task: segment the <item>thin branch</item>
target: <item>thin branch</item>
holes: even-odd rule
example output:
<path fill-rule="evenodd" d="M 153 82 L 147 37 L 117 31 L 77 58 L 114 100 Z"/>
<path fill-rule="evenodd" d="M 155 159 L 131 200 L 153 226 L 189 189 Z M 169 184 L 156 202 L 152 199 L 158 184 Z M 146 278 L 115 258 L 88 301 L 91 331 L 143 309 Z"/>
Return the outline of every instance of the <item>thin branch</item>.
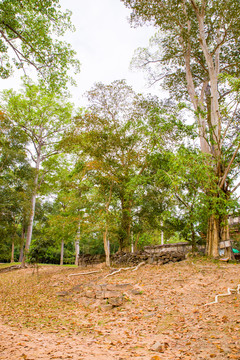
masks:
<path fill-rule="evenodd" d="M 235 150 L 230 161 L 226 170 L 219 186 L 221 188 L 222 188 L 229 172 L 232 164 L 240 148 L 240 142 L 239 144 Z"/>
<path fill-rule="evenodd" d="M 233 193 L 237 190 L 240 185 L 240 182 L 229 192 Z"/>

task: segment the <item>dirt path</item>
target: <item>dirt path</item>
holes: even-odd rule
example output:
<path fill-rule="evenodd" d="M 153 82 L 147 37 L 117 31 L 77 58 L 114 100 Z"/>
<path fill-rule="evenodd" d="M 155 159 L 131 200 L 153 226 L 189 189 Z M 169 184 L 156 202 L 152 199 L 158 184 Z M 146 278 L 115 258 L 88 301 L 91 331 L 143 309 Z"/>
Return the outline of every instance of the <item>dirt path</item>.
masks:
<path fill-rule="evenodd" d="M 217 360 L 240 359 L 240 294 L 234 292 L 229 296 L 219 298 L 219 302 L 208 306 L 204 305 L 213 301 L 216 294 L 226 293 L 228 287 L 235 290 L 240 282 L 240 265 L 228 264 L 215 264 L 208 262 L 194 261 L 184 261 L 179 263 L 160 266 L 145 265 L 136 272 L 131 271 L 120 273 L 108 278 L 109 283 L 123 283 L 130 282 L 143 288 L 143 293 L 131 297 L 123 306 L 108 310 L 81 303 L 82 299 L 76 293 L 71 299 L 70 305 L 67 304 L 69 317 L 80 320 L 75 327 L 73 322 L 67 323 L 67 315 L 61 318 L 61 324 L 58 317 L 52 315 L 52 326 L 46 325 L 42 326 L 42 331 L 31 322 L 32 314 L 22 328 L 13 318 L 12 312 L 7 313 L 5 305 L 0 328 L 0 359 L 9 360 L 71 359 L 75 360 L 86 359 L 112 359 L 125 360 L 129 359 L 178 360 L 207 360 L 212 358 Z M 59 273 L 55 270 L 48 274 L 48 287 L 52 283 L 51 297 L 58 289 L 56 285 L 62 283 L 62 290 L 87 280 L 86 277 L 71 279 L 71 283 L 65 273 Z M 18 304 L 19 300 L 15 297 L 16 310 L 15 317 L 19 317 L 19 323 L 23 322 L 26 316 L 26 309 L 23 315 Z M 34 289 L 44 294 L 43 280 Z M 104 279 L 88 276 L 95 283 L 102 283 Z"/>

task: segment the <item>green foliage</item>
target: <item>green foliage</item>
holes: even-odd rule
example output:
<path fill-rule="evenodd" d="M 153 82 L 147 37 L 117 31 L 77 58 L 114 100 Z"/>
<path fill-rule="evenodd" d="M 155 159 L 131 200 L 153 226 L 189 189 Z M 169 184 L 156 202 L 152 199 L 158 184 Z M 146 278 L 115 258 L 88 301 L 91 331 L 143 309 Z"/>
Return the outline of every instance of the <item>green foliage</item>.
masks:
<path fill-rule="evenodd" d="M 55 239 L 49 237 L 45 239 L 38 238 L 33 240 L 31 246 L 30 250 L 28 254 L 28 258 L 27 260 L 31 263 L 60 264 L 60 249 L 59 242 L 55 241 Z M 65 247 L 65 251 L 64 264 L 74 264 L 74 248 L 73 243 L 68 243 Z"/>
<path fill-rule="evenodd" d="M 17 69 L 21 68 L 25 69 L 26 65 L 30 65 L 34 67 L 42 78 L 42 81 L 49 84 L 51 89 L 63 89 L 67 81 L 71 79 L 68 74 L 69 68 L 74 68 L 75 71 L 79 71 L 79 62 L 75 59 L 76 54 L 70 45 L 60 40 L 60 37 L 64 35 L 67 30 L 73 31 L 74 29 L 70 20 L 71 15 L 70 11 L 62 12 L 58 0 L 23 0 L 19 1 L 13 0 L 2 0 L 0 4 L 0 28 L 1 32 L 0 41 L 1 64 L 0 69 L 0 76 L 5 79 L 11 75 L 13 63 Z"/>

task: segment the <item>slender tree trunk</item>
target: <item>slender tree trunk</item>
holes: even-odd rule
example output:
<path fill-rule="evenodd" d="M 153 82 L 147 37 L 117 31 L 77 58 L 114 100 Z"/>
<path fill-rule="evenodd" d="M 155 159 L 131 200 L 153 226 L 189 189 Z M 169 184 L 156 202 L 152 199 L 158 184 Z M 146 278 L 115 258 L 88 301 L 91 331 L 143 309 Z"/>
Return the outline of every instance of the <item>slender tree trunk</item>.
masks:
<path fill-rule="evenodd" d="M 109 267 L 110 267 L 110 253 L 108 243 L 107 237 L 108 233 L 108 227 L 106 223 L 104 234 L 103 232 L 103 236 L 104 248 L 106 259 L 106 266 Z"/>
<path fill-rule="evenodd" d="M 121 230 L 120 237 L 119 239 L 120 251 L 122 251 L 125 249 L 129 249 L 130 245 L 131 231 L 131 221 L 132 223 L 131 214 L 131 201 L 127 201 L 123 198 L 121 199 L 122 205 L 122 211 Z"/>
<path fill-rule="evenodd" d="M 79 224 L 76 238 L 75 245 L 75 265 L 78 266 L 79 266 L 79 252 L 80 236 L 80 221 L 79 219 Z"/>
<path fill-rule="evenodd" d="M 193 223 L 191 221 L 191 232 L 192 248 L 192 252 L 193 252 L 197 251 L 196 240 L 195 232 Z"/>
<path fill-rule="evenodd" d="M 22 262 L 23 261 L 24 251 L 25 234 L 25 229 L 24 224 L 22 228 L 21 241 L 21 245 L 19 258 L 19 262 Z"/>
<path fill-rule="evenodd" d="M 134 243 L 134 247 L 135 251 L 136 251 L 138 247 L 138 243 L 140 236 L 140 232 L 138 232 L 136 236 L 136 239 Z"/>
<path fill-rule="evenodd" d="M 109 207 L 111 202 L 113 186 L 113 182 L 112 182 L 110 187 L 108 200 L 106 204 L 105 205 L 106 215 L 105 230 L 103 234 L 104 249 L 106 258 L 106 266 L 109 267 L 110 267 L 110 250 L 108 240 L 108 221 Z"/>
<path fill-rule="evenodd" d="M 11 263 L 15 262 L 14 261 L 14 250 L 15 246 L 14 245 L 14 241 L 12 241 L 12 245 L 11 258 Z"/>
<path fill-rule="evenodd" d="M 60 265 L 63 265 L 64 249 L 64 240 L 62 240 L 61 243 L 61 252 L 60 261 Z"/>
<path fill-rule="evenodd" d="M 30 214 L 28 226 L 27 231 L 26 241 L 24 253 L 21 266 L 24 267 L 25 265 L 26 257 L 29 251 L 30 246 L 32 238 L 33 222 L 34 221 L 35 209 L 36 200 L 38 183 L 39 173 L 41 158 L 41 154 L 40 151 L 37 155 L 37 158 L 35 171 L 34 186 L 32 195 L 31 204 Z"/>
<path fill-rule="evenodd" d="M 37 193 L 38 182 L 40 165 L 40 153 L 38 153 L 37 158 L 35 171 L 34 185 L 31 202 L 31 208 L 28 226 L 26 240 L 25 251 L 25 255 L 28 253 L 30 246 L 32 238 L 33 222 L 34 221 L 35 209 Z"/>

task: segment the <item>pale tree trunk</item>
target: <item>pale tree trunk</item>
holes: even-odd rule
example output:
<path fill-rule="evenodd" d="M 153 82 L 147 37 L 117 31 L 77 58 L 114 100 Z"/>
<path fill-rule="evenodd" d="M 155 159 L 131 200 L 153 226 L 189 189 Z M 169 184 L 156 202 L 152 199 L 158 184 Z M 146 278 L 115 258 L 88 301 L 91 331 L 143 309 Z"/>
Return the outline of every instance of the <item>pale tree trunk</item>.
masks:
<path fill-rule="evenodd" d="M 31 202 L 31 207 L 29 221 L 27 230 L 26 243 L 25 248 L 25 252 L 22 263 L 22 266 L 24 266 L 26 256 L 29 251 L 30 246 L 32 238 L 33 222 L 34 221 L 35 209 L 37 193 L 38 184 L 39 172 L 41 159 L 40 152 L 37 155 L 36 165 L 35 172 L 34 185 Z"/>
<path fill-rule="evenodd" d="M 80 247 L 79 249 L 80 239 L 80 220 L 79 223 L 76 239 L 75 244 L 75 265 L 78 266 L 79 266 L 79 251 Z"/>
<path fill-rule="evenodd" d="M 209 51 L 206 38 L 204 23 L 204 4 L 200 9 L 195 1 L 196 0 L 191 0 L 191 3 L 195 12 L 198 22 L 200 44 L 207 66 L 208 78 L 203 81 L 202 88 L 200 96 L 197 95 L 193 79 L 191 67 L 191 50 L 190 39 L 186 45 L 184 38 L 180 38 L 181 44 L 183 48 L 186 70 L 186 76 L 188 92 L 195 111 L 197 115 L 201 151 L 212 155 L 217 164 L 215 169 L 215 173 L 220 181 L 222 175 L 221 164 L 221 125 L 219 108 L 218 91 L 219 61 L 219 56 L 221 44 L 220 34 L 217 34 L 218 47 L 214 54 Z M 209 256 L 218 257 L 219 255 L 218 249 L 220 240 L 221 240 L 220 229 L 219 214 L 215 214 L 210 216 L 208 220 L 207 243 L 207 247 L 206 251 Z M 206 121 L 202 116 L 200 111 L 204 110 L 204 94 L 209 84 L 210 82 L 210 97 L 209 95 L 210 104 L 208 110 L 208 123 L 209 129 L 212 134 L 212 138 L 209 145 L 207 141 L 206 130 Z M 190 21 L 187 21 L 188 34 L 190 35 L 191 27 Z M 183 10 L 187 16 L 186 2 L 183 0 Z"/>
<path fill-rule="evenodd" d="M 161 233 L 161 245 L 164 245 L 164 234 L 162 230 Z"/>
<path fill-rule="evenodd" d="M 15 262 L 14 261 L 14 250 L 15 246 L 14 245 L 14 241 L 12 241 L 12 245 L 11 258 L 11 263 Z"/>
<path fill-rule="evenodd" d="M 60 261 L 60 265 L 63 265 L 64 249 L 64 240 L 62 240 L 61 243 L 61 252 Z"/>
<path fill-rule="evenodd" d="M 104 248 L 106 259 L 106 266 L 109 267 L 110 267 L 110 249 L 107 236 L 108 236 L 108 220 L 109 208 L 112 196 L 113 182 L 112 182 L 110 187 L 109 196 L 107 203 L 105 205 L 106 216 L 105 229 L 103 235 Z"/>

